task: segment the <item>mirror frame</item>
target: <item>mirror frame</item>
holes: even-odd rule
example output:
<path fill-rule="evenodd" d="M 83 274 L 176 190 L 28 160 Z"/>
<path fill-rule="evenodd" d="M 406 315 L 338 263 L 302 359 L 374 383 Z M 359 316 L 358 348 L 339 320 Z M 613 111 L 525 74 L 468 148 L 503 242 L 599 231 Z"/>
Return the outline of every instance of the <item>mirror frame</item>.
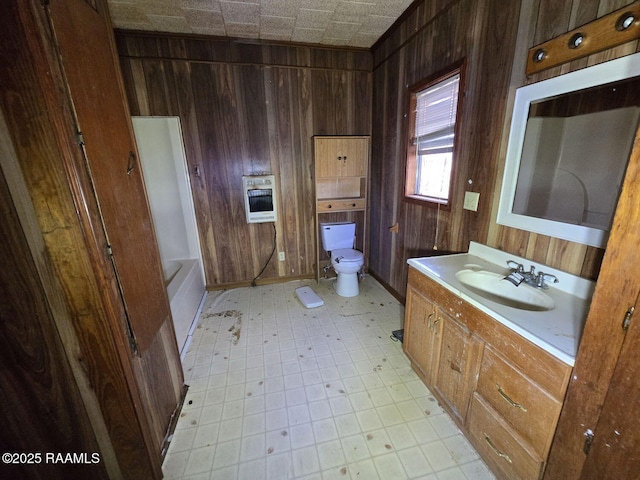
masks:
<path fill-rule="evenodd" d="M 634 77 L 640 75 L 640 53 L 636 53 L 518 88 L 516 92 L 499 203 L 497 217 L 498 224 L 548 236 L 601 248 L 605 247 L 609 231 L 518 214 L 512 212 L 527 122 L 531 103 L 579 90 Z"/>

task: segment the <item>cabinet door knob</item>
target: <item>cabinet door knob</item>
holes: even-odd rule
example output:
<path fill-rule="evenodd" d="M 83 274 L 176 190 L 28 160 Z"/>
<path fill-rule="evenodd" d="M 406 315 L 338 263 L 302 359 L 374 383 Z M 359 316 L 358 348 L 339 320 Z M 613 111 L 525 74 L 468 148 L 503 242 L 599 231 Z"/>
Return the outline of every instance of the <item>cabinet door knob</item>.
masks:
<path fill-rule="evenodd" d="M 330 203 L 328 206 L 327 204 L 327 208 L 330 208 L 328 209 L 332 208 L 332 206 Z"/>

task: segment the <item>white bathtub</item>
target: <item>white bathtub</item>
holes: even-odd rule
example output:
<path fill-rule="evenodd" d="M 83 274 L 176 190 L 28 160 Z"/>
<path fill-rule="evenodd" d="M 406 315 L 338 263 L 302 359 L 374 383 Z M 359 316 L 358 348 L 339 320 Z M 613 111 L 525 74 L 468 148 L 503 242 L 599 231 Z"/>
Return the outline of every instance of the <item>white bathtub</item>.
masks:
<path fill-rule="evenodd" d="M 190 332 L 195 320 L 205 293 L 205 284 L 198 260 L 192 259 L 174 260 L 164 262 L 163 267 L 164 273 L 177 342 L 181 354 L 187 345 Z"/>

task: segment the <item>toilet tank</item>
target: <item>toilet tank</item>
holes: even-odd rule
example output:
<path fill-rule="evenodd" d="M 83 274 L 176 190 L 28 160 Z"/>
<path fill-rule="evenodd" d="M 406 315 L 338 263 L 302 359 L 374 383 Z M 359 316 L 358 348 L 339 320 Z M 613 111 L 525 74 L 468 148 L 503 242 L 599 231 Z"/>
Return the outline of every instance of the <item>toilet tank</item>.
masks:
<path fill-rule="evenodd" d="M 328 252 L 338 249 L 354 248 L 355 230 L 356 226 L 354 222 L 341 222 L 339 223 L 321 223 L 321 234 L 323 249 Z"/>

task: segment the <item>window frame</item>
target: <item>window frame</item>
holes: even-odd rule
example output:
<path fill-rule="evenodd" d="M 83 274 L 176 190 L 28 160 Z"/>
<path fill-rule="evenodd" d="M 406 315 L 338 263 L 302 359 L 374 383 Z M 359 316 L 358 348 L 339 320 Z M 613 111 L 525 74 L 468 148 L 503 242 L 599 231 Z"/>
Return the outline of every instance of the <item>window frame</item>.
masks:
<path fill-rule="evenodd" d="M 456 182 L 459 160 L 461 124 L 465 92 L 465 69 L 466 61 L 463 59 L 423 79 L 407 88 L 407 105 L 406 116 L 408 120 L 407 124 L 405 170 L 404 201 L 446 210 L 451 210 L 454 198 L 454 189 Z M 459 82 L 458 99 L 456 111 L 455 136 L 452 157 L 452 164 L 450 178 L 448 199 L 444 201 L 431 197 L 415 194 L 418 158 L 416 141 L 414 143 L 415 135 L 417 99 L 418 93 L 457 74 L 460 76 Z"/>

